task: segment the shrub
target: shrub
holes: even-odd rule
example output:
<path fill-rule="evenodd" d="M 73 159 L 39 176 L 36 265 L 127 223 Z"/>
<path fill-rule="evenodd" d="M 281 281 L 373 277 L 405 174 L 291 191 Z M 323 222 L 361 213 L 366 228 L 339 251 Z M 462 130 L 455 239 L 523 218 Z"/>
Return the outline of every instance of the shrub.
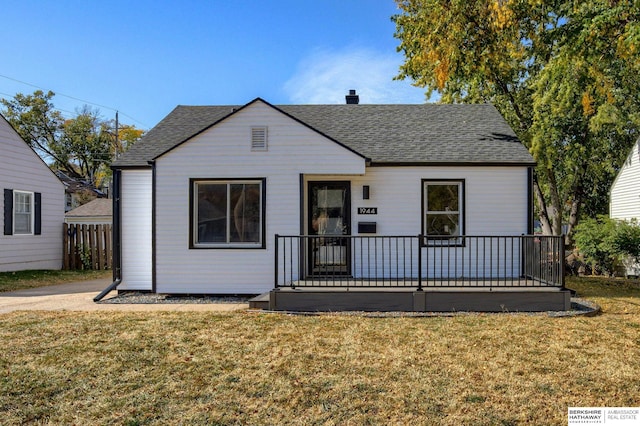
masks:
<path fill-rule="evenodd" d="M 77 247 L 78 251 L 83 267 L 84 270 L 89 270 L 93 269 L 92 264 L 92 260 L 91 251 L 89 246 L 84 244 L 79 244 Z"/>
<path fill-rule="evenodd" d="M 636 262 L 640 262 L 640 226 L 634 221 L 630 222 L 619 222 L 614 240 L 614 248 L 620 253 L 632 257 Z"/>
<path fill-rule="evenodd" d="M 583 219 L 576 228 L 575 235 L 575 240 L 578 250 L 588 263 L 590 263 L 593 271 L 600 270 L 606 274 L 613 275 L 615 266 L 619 253 L 614 244 L 616 233 L 617 223 L 603 214 L 595 218 Z"/>
<path fill-rule="evenodd" d="M 583 219 L 576 228 L 575 238 L 576 246 L 586 262 L 590 263 L 593 271 L 600 271 L 608 275 L 613 275 L 617 266 L 626 262 L 630 257 L 636 260 L 640 260 L 640 227 L 635 223 L 614 220 L 605 215 L 601 215 L 596 218 Z"/>

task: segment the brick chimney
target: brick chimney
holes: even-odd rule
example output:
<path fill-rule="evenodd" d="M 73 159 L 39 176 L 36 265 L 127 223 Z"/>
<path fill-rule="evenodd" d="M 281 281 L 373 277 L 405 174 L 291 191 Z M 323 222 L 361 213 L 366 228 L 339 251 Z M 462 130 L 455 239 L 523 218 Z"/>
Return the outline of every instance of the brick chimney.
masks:
<path fill-rule="evenodd" d="M 349 94 L 345 96 L 346 102 L 346 104 L 359 104 L 359 97 L 356 93 L 356 90 L 352 89 L 350 91 L 349 89 Z"/>

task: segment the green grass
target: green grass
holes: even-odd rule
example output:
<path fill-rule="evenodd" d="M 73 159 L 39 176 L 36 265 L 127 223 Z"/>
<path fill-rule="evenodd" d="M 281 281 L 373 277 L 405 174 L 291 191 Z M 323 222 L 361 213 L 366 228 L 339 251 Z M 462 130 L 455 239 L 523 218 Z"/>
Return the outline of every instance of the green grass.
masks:
<path fill-rule="evenodd" d="M 78 281 L 90 280 L 100 278 L 106 278 L 112 275 L 112 271 L 74 270 L 32 270 L 28 271 L 8 272 L 0 272 L 0 292 L 14 291 L 19 290 L 46 286 Z"/>
<path fill-rule="evenodd" d="M 18 312 L 0 315 L 0 414 L 3 424 L 109 424 L 126 425 L 203 424 L 420 424 L 469 425 L 566 424 L 568 406 L 640 406 L 640 291 L 636 283 L 571 278 L 566 284 L 603 307 L 599 316 L 554 318 L 541 314 L 474 314 L 449 317 L 383 318 L 332 315 L 296 316 L 242 312 L 227 314 L 192 312 L 134 313 Z"/>

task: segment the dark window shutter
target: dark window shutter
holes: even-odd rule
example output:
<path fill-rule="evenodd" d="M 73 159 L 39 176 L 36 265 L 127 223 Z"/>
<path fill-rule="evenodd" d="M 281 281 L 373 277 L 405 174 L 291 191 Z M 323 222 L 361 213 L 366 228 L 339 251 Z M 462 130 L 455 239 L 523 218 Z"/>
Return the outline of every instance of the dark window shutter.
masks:
<path fill-rule="evenodd" d="M 12 235 L 13 226 L 12 222 L 13 216 L 13 191 L 10 189 L 4 189 L 4 235 Z"/>
<path fill-rule="evenodd" d="M 35 194 L 34 192 L 34 205 L 35 203 L 34 210 L 35 217 L 34 220 L 34 234 L 36 235 L 40 235 L 41 233 L 41 193 L 36 192 Z"/>

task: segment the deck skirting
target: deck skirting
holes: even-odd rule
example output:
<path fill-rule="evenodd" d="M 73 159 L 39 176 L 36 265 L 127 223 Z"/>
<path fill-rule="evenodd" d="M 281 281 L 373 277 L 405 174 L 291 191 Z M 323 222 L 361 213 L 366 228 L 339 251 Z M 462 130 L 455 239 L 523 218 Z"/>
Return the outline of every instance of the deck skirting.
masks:
<path fill-rule="evenodd" d="M 515 291 L 487 291 L 487 289 L 460 288 L 417 291 L 412 289 L 396 289 L 389 291 L 360 289 L 356 291 L 347 291 L 339 289 L 289 289 L 281 288 L 272 290 L 269 294 L 269 310 L 278 311 L 321 312 L 354 311 L 377 312 L 452 312 L 463 311 L 486 312 L 532 312 L 569 310 L 571 305 L 570 299 L 571 295 L 569 290 L 556 288 L 519 289 Z"/>

